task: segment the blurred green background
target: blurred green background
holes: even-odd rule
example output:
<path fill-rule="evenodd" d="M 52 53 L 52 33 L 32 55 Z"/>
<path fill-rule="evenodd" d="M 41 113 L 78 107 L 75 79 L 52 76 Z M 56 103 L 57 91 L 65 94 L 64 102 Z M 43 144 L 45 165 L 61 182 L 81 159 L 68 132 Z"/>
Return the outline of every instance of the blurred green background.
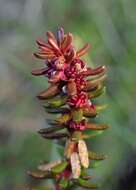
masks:
<path fill-rule="evenodd" d="M 36 98 L 37 93 L 47 87 L 47 80 L 42 77 L 35 77 L 31 76 L 31 69 L 43 65 L 31 55 L 36 49 L 35 40 L 40 37 L 45 37 L 45 32 L 48 30 L 56 31 L 59 26 L 63 26 L 66 32 L 72 32 L 75 36 L 75 42 L 80 48 L 85 42 L 90 42 L 92 47 L 89 53 L 88 63 L 95 65 L 104 65 L 108 66 L 107 94 L 99 99 L 100 103 L 109 105 L 107 110 L 100 114 L 97 120 L 101 122 L 107 123 L 112 127 L 101 136 L 89 141 L 90 149 L 107 154 L 109 158 L 105 161 L 100 163 L 100 166 L 94 170 L 90 171 L 94 177 L 95 180 L 102 184 L 100 190 L 136 190 L 136 129 L 135 125 L 136 111 L 136 24 L 136 0 L 0 0 L 0 190 L 24 190 L 37 185 L 41 181 L 35 181 L 28 177 L 26 173 L 29 169 L 36 167 L 41 160 L 53 160 L 59 157 L 57 150 L 59 147 L 51 142 L 43 139 L 36 133 L 38 129 L 46 126 L 46 120 L 47 116 L 39 102 Z"/>

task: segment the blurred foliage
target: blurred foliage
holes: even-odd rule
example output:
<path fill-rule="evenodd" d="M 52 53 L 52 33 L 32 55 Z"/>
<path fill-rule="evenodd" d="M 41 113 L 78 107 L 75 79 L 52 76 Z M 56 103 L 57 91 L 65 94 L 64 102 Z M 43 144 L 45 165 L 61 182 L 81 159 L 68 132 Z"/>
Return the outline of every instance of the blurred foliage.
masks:
<path fill-rule="evenodd" d="M 32 53 L 36 50 L 35 40 L 40 37 L 48 30 L 56 30 L 57 27 L 64 26 L 66 32 L 71 31 L 76 37 L 75 41 L 78 47 L 86 42 L 91 42 L 92 48 L 86 60 L 94 65 L 105 65 L 109 67 L 107 86 L 107 94 L 98 100 L 97 102 L 101 104 L 108 104 L 107 110 L 101 114 L 97 120 L 108 124 L 112 127 L 102 135 L 88 142 L 91 149 L 108 154 L 108 159 L 100 164 L 98 168 L 89 171 L 94 176 L 94 180 L 100 181 L 101 185 L 101 190 L 136 190 L 136 184 L 135 180 L 136 170 L 136 147 L 135 134 L 136 130 L 135 126 L 136 110 L 136 86 L 136 63 L 136 21 L 136 0 L 103 0 L 99 1 L 93 0 L 34 0 L 0 0 L 0 78 L 1 82 L 0 89 L 0 167 L 0 189 L 5 190 L 23 190 L 37 185 L 33 180 L 28 177 L 26 173 L 27 169 L 32 168 L 41 160 L 55 159 L 53 157 L 59 157 L 56 150 L 58 146 L 53 144 L 49 141 L 41 139 L 36 133 L 38 129 L 47 125 L 45 120 L 50 116 L 44 114 L 44 110 L 35 97 L 38 92 L 47 86 L 46 78 L 40 78 L 32 77 L 30 73 L 32 68 L 40 66 L 40 62 L 32 57 Z"/>

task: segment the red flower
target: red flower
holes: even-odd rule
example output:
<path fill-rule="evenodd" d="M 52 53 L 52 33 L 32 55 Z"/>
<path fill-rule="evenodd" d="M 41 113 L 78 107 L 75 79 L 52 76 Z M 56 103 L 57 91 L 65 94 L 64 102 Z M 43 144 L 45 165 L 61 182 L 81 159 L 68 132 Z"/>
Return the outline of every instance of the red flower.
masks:
<path fill-rule="evenodd" d="M 78 77 L 75 78 L 76 88 L 77 86 L 77 91 L 79 92 L 84 88 L 85 88 L 86 83 L 83 75 L 80 74 L 76 76 Z"/>
<path fill-rule="evenodd" d="M 76 78 L 79 73 L 85 71 L 86 71 L 85 62 L 81 61 L 83 60 L 78 59 L 74 59 L 71 63 L 71 64 L 67 66 L 65 70 L 65 74 L 68 79 L 71 78 Z"/>
<path fill-rule="evenodd" d="M 81 130 L 82 131 L 86 129 L 86 120 L 84 119 L 79 122 L 78 123 L 72 120 L 69 122 L 69 127 L 75 130 Z"/>
<path fill-rule="evenodd" d="M 88 103 L 88 97 L 86 93 L 84 92 L 80 92 L 82 93 L 79 93 L 75 95 L 68 99 L 70 100 L 68 102 L 69 106 L 77 108 L 80 108 L 86 106 Z"/>

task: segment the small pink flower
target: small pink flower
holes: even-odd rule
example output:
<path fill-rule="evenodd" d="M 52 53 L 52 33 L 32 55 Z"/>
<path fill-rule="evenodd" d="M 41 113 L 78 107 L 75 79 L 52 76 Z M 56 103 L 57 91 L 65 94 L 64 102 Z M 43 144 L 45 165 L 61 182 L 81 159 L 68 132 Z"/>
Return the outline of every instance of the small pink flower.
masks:
<path fill-rule="evenodd" d="M 76 88 L 77 86 L 77 91 L 79 92 L 85 87 L 86 83 L 83 75 L 80 74 L 76 76 L 78 77 L 75 78 Z"/>
<path fill-rule="evenodd" d="M 85 64 L 86 63 L 79 59 L 74 59 L 71 63 L 65 70 L 65 74 L 67 78 L 76 78 L 78 74 L 86 70 Z"/>
<path fill-rule="evenodd" d="M 86 129 L 86 120 L 84 119 L 79 122 L 78 123 L 72 120 L 69 122 L 69 127 L 75 130 L 81 130 L 82 131 Z"/>
<path fill-rule="evenodd" d="M 77 108 L 80 108 L 86 106 L 88 103 L 88 97 L 86 93 L 84 92 L 80 92 L 82 93 L 79 93 L 71 97 L 68 102 L 69 106 Z"/>

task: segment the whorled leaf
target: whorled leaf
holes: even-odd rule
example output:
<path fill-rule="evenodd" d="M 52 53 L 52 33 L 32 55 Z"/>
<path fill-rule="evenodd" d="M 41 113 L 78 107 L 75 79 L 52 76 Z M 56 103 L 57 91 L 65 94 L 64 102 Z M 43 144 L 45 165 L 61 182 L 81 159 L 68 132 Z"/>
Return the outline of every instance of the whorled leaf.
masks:
<path fill-rule="evenodd" d="M 108 106 L 109 105 L 105 104 L 103 105 L 96 105 L 96 110 L 98 113 L 106 109 Z"/>
<path fill-rule="evenodd" d="M 80 108 L 76 108 L 78 109 L 72 109 L 71 115 L 72 113 L 72 119 L 76 122 L 80 122 L 82 120 L 83 116 L 83 110 Z"/>
<path fill-rule="evenodd" d="M 62 161 L 62 162 L 52 168 L 51 170 L 54 174 L 58 174 L 64 171 L 68 165 L 68 161 Z"/>
<path fill-rule="evenodd" d="M 88 173 L 86 169 L 84 168 L 82 168 L 81 173 L 81 174 L 80 178 L 83 179 L 88 180 L 92 179 L 92 176 L 88 175 Z"/>
<path fill-rule="evenodd" d="M 86 43 L 88 44 L 85 44 L 83 48 L 82 48 L 76 52 L 76 56 L 79 57 L 84 56 L 82 55 L 86 54 L 90 47 L 90 44 Z"/>
<path fill-rule="evenodd" d="M 103 160 L 107 158 L 108 157 L 102 154 L 96 153 L 92 151 L 89 151 L 89 159 L 92 160 Z"/>
<path fill-rule="evenodd" d="M 37 52 L 33 54 L 36 58 L 42 59 L 46 60 L 44 59 L 53 59 L 55 57 L 54 53 L 50 52 L 52 53 L 39 52 Z"/>
<path fill-rule="evenodd" d="M 57 34 L 57 41 L 59 46 L 60 46 L 62 41 L 63 41 L 64 37 L 64 29 L 61 27 L 62 28 L 58 29 Z"/>
<path fill-rule="evenodd" d="M 100 166 L 100 160 L 96 160 L 98 161 L 92 161 L 90 165 L 89 164 L 89 168 L 93 168 L 94 169 Z"/>
<path fill-rule="evenodd" d="M 68 133 L 49 133 L 45 134 L 45 133 L 40 135 L 43 136 L 41 137 L 48 139 L 58 139 L 62 138 L 69 137 Z"/>
<path fill-rule="evenodd" d="M 34 178 L 40 179 L 53 178 L 53 176 L 51 172 L 47 171 L 36 170 L 34 171 L 30 171 L 26 172 L 29 173 L 27 174 Z"/>
<path fill-rule="evenodd" d="M 50 125 L 56 127 L 56 126 L 59 127 L 57 122 L 54 120 L 53 121 L 50 117 L 50 119 L 46 119 L 46 122 Z"/>
<path fill-rule="evenodd" d="M 64 96 L 62 97 L 51 100 L 46 103 L 48 105 L 45 105 L 49 108 L 57 108 L 62 106 L 65 105 L 66 101 L 67 101 L 67 97 Z"/>
<path fill-rule="evenodd" d="M 44 75 L 48 72 L 48 68 L 43 68 L 39 69 L 33 69 L 31 73 L 33 73 L 31 74 L 37 76 Z"/>
<path fill-rule="evenodd" d="M 82 132 L 80 131 L 76 131 L 74 132 L 73 133 L 71 139 L 74 141 L 78 142 L 78 141 L 82 139 Z"/>
<path fill-rule="evenodd" d="M 38 133 L 43 134 L 51 133 L 65 128 L 65 126 L 53 126 L 55 127 L 51 127 L 40 129 L 38 132 Z"/>
<path fill-rule="evenodd" d="M 53 161 L 47 164 L 42 164 L 38 166 L 38 170 L 45 171 L 51 171 L 52 168 L 56 166 L 62 162 L 62 160 L 55 160 L 57 161 Z"/>
<path fill-rule="evenodd" d="M 70 33 L 69 32 L 66 36 L 65 40 L 63 41 L 61 45 L 61 48 L 64 54 L 66 52 L 71 48 L 72 45 L 73 35 Z"/>
<path fill-rule="evenodd" d="M 106 73 L 107 69 L 105 66 L 100 66 L 96 68 L 91 69 L 93 68 L 87 68 L 87 71 L 84 71 L 82 74 L 86 76 L 93 76 L 102 75 Z"/>
<path fill-rule="evenodd" d="M 81 136 L 82 139 L 86 139 L 95 137 L 101 135 L 103 132 L 103 130 L 95 130 L 97 131 L 93 130 L 94 131 L 90 130 L 87 130 L 83 132 Z"/>
<path fill-rule="evenodd" d="M 90 84 L 91 83 L 94 85 L 98 84 L 98 85 L 105 81 L 105 80 L 107 77 L 107 75 L 105 74 L 101 76 L 92 80 L 90 80 Z"/>
<path fill-rule="evenodd" d="M 52 48 L 56 51 L 58 51 L 56 52 L 60 54 L 58 55 L 61 55 L 60 49 L 59 48 L 55 37 L 53 33 L 51 32 L 47 32 L 48 42 Z"/>
<path fill-rule="evenodd" d="M 43 99 L 51 98 L 52 97 L 56 95 L 60 92 L 59 88 L 57 84 L 53 85 L 52 85 L 47 89 L 41 92 L 37 97 L 42 100 Z"/>
<path fill-rule="evenodd" d="M 83 116 L 88 117 L 95 117 L 97 114 L 96 110 L 90 106 L 91 107 L 85 107 L 81 110 L 83 110 Z"/>
<path fill-rule="evenodd" d="M 103 94 L 105 93 L 106 87 L 102 85 L 99 85 L 97 89 L 93 91 L 89 92 L 88 91 L 88 96 L 90 99 L 98 97 Z"/>
<path fill-rule="evenodd" d="M 61 125 L 66 124 L 72 117 L 70 113 L 66 113 L 64 114 L 63 114 L 58 118 L 56 120 L 57 123 Z"/>
<path fill-rule="evenodd" d="M 53 188 L 49 187 L 39 187 L 31 189 L 32 190 L 53 190 Z"/>
<path fill-rule="evenodd" d="M 109 128 L 109 126 L 105 124 L 101 124 L 91 123 L 86 123 L 86 127 L 87 129 L 96 130 L 104 130 L 108 128 Z"/>
<path fill-rule="evenodd" d="M 76 52 L 74 48 L 72 46 L 71 49 L 70 49 L 68 54 L 65 55 L 67 62 L 70 63 L 76 56 Z"/>
<path fill-rule="evenodd" d="M 59 183 L 59 185 L 62 189 L 66 189 L 67 188 L 69 184 L 69 180 L 65 178 L 62 178 Z"/>
<path fill-rule="evenodd" d="M 83 179 L 80 178 L 76 180 L 76 183 L 82 187 L 89 189 L 97 189 L 99 186 L 95 184 L 90 183 L 90 181 Z"/>
<path fill-rule="evenodd" d="M 45 106 L 47 112 L 50 113 L 54 114 L 58 114 L 63 113 L 61 114 L 69 113 L 70 112 L 69 108 L 64 107 L 66 108 L 52 108 L 54 109 L 50 108 L 46 108 Z"/>
<path fill-rule="evenodd" d="M 89 91 L 93 89 L 98 87 L 101 83 L 103 83 L 107 76 L 106 74 L 102 76 L 97 79 L 92 80 L 88 80 L 86 81 L 86 85 L 84 89 L 85 91 Z"/>

